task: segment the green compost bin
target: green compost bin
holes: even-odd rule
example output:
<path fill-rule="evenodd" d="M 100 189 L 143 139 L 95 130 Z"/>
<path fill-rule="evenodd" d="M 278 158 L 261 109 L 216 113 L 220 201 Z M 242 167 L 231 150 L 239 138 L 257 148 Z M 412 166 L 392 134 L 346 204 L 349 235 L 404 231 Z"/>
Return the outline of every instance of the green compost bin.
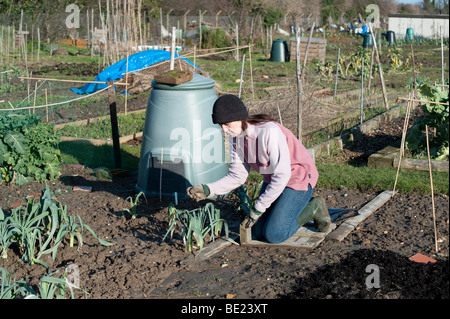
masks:
<path fill-rule="evenodd" d="M 412 42 L 413 40 L 414 42 L 414 29 L 412 28 L 407 28 L 406 33 L 406 41 Z"/>
<path fill-rule="evenodd" d="M 270 61 L 277 62 L 289 62 L 290 58 L 289 49 L 288 51 L 287 41 L 283 39 L 278 39 L 273 41 L 271 50 Z"/>
<path fill-rule="evenodd" d="M 146 117 L 143 134 L 136 191 L 142 191 L 147 196 L 158 196 L 186 198 L 186 188 L 193 185 L 210 183 L 217 180 L 227 174 L 228 168 L 225 159 L 223 136 L 220 126 L 212 123 L 212 107 L 217 98 L 214 87 L 216 81 L 194 73 L 192 80 L 178 85 L 171 85 L 158 83 L 153 80 L 151 93 L 148 101 Z"/>
<path fill-rule="evenodd" d="M 386 35 L 386 39 L 390 47 L 391 46 L 398 44 L 396 43 L 395 32 L 393 31 L 387 31 Z"/>

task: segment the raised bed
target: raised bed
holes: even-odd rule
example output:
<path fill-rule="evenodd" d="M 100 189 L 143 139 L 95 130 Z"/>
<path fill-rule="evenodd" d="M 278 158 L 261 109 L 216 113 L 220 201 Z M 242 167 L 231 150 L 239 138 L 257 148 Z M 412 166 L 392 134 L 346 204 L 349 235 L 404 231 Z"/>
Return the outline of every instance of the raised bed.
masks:
<path fill-rule="evenodd" d="M 103 145 L 112 144 L 112 140 L 111 138 L 107 139 L 92 139 L 75 137 L 71 137 L 63 136 L 62 138 L 61 136 L 61 141 L 69 141 L 79 143 L 87 143 L 98 146 Z M 133 134 L 121 137 L 119 139 L 120 144 L 123 144 L 135 139 L 138 138 L 142 137 L 143 133 L 142 132 L 138 132 Z"/>
<path fill-rule="evenodd" d="M 399 156 L 400 152 L 400 148 L 395 147 L 391 146 L 387 146 L 387 147 L 380 151 L 368 157 L 368 166 L 377 168 L 392 167 L 398 167 L 400 160 Z M 429 171 L 429 165 L 428 160 L 419 159 L 401 158 L 401 168 L 404 169 L 425 171 Z M 432 170 L 440 172 L 449 172 L 449 161 L 430 160 L 431 168 Z"/>
<path fill-rule="evenodd" d="M 363 134 L 371 132 L 380 126 L 380 123 L 390 121 L 395 118 L 399 116 L 400 112 L 399 107 L 395 107 L 357 126 L 353 127 L 350 131 L 339 136 L 318 144 L 312 147 L 308 148 L 308 150 L 314 158 L 319 157 L 325 155 L 329 156 L 332 148 L 337 148 L 341 150 L 343 149 L 344 144 L 350 144 L 357 140 L 361 138 Z"/>

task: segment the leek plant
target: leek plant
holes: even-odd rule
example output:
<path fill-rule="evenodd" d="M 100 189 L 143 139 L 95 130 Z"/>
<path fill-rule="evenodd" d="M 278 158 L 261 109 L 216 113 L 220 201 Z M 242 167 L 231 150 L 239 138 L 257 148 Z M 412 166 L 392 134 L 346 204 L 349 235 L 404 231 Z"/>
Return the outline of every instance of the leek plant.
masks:
<path fill-rule="evenodd" d="M 52 275 L 47 275 L 41 278 L 39 282 L 39 293 L 40 299 L 65 299 L 66 295 L 66 290 L 68 287 L 72 299 L 74 299 L 74 288 L 82 290 L 66 280 L 65 273 L 61 278 L 50 276 Z M 26 297 L 29 299 L 39 299 L 38 294 L 34 293 Z"/>
<path fill-rule="evenodd" d="M 30 264 L 38 263 L 49 269 L 48 265 L 42 260 L 43 256 L 51 253 L 54 263 L 58 248 L 68 234 L 71 248 L 74 240 L 76 236 L 80 247 L 82 243 L 83 230 L 86 229 L 103 245 L 108 246 L 113 244 L 101 239 L 100 239 L 90 227 L 82 222 L 80 216 L 67 216 L 67 207 L 62 205 L 52 194 L 50 189 L 47 184 L 39 201 L 35 197 L 28 199 L 26 203 L 12 209 L 11 215 L 5 218 L 4 212 L 0 209 L 0 250 L 2 258 L 7 258 L 7 249 L 13 244 L 17 245 L 22 256 L 22 260 Z M 79 222 L 75 222 L 77 217 Z"/>
<path fill-rule="evenodd" d="M 130 209 L 124 208 L 123 211 L 127 212 L 131 215 L 132 219 L 135 219 L 137 216 L 137 206 L 140 202 L 140 196 L 144 195 L 145 196 L 143 192 L 139 192 L 134 200 L 133 201 L 133 197 L 130 196 L 127 198 L 127 202 L 129 200 L 131 205 Z"/>
<path fill-rule="evenodd" d="M 73 248 L 75 236 L 77 239 L 80 248 L 83 244 L 83 235 L 84 229 L 87 229 L 95 239 L 97 239 L 102 245 L 107 246 L 113 245 L 113 243 L 109 242 L 98 237 L 91 227 L 83 223 L 81 217 L 78 215 L 74 216 L 67 216 L 66 223 L 61 226 L 64 230 L 64 227 L 69 235 L 69 246 Z M 75 222 L 78 217 L 78 223 Z"/>
<path fill-rule="evenodd" d="M 241 209 L 248 215 L 250 214 L 251 207 L 253 207 L 256 201 L 259 196 L 261 188 L 262 188 L 263 183 L 262 181 L 258 184 L 257 184 L 247 187 L 241 186 L 235 191 L 240 201 L 240 206 L 239 204 L 238 210 Z"/>
<path fill-rule="evenodd" d="M 231 242 L 236 244 L 229 236 L 228 224 L 225 220 L 220 218 L 220 210 L 215 208 L 212 203 L 208 203 L 204 206 L 190 211 L 177 209 L 171 203 L 168 210 L 169 220 L 169 228 L 164 237 L 163 242 L 168 235 L 172 236 L 175 229 L 179 228 L 186 251 L 192 252 L 195 247 L 198 247 L 200 251 L 204 248 L 205 244 L 214 240 L 216 236 L 220 235 L 223 228 L 225 231 L 225 238 Z"/>
<path fill-rule="evenodd" d="M 22 280 L 16 280 L 13 272 L 9 273 L 6 269 L 0 267 L 0 299 L 15 299 L 27 295 L 30 290 L 28 283 Z"/>
<path fill-rule="evenodd" d="M 55 202 L 50 189 L 47 185 L 39 202 L 35 197 L 28 200 L 25 206 L 21 205 L 13 209 L 10 218 L 10 224 L 14 233 L 15 240 L 18 242 L 20 250 L 22 253 L 22 260 L 31 264 L 38 263 L 48 268 L 47 264 L 41 260 L 41 257 L 46 254 L 52 253 L 54 262 L 57 250 L 67 232 L 63 228 L 58 228 L 59 224 L 59 211 L 58 206 Z"/>
<path fill-rule="evenodd" d="M 69 288 L 71 298 L 74 299 L 74 289 L 80 290 L 87 294 L 87 292 L 69 282 L 66 278 L 66 273 L 60 278 L 51 276 L 55 273 L 46 275 L 40 279 L 38 286 L 39 290 L 37 292 L 31 287 L 29 283 L 23 280 L 16 280 L 13 272 L 9 273 L 5 269 L 0 267 L 0 299 L 15 299 L 19 298 L 30 299 L 66 299 L 67 288 Z"/>
<path fill-rule="evenodd" d="M 8 222 L 9 217 L 5 217 L 3 210 L 0 207 L 0 256 L 5 259 L 7 258 L 7 251 L 9 247 L 13 244 L 13 238 L 14 232 L 11 225 Z"/>

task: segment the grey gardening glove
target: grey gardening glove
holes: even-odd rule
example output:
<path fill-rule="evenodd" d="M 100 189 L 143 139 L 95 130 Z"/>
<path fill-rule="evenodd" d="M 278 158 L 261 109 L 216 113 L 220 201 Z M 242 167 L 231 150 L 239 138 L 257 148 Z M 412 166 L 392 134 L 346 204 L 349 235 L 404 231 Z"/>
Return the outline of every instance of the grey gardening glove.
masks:
<path fill-rule="evenodd" d="M 206 185 L 200 184 L 198 185 L 192 186 L 187 188 L 187 195 L 192 199 L 199 201 L 207 198 L 207 197 L 210 193 L 209 187 Z"/>
<path fill-rule="evenodd" d="M 244 227 L 247 228 L 251 228 L 256 222 L 262 214 L 263 213 L 259 211 L 252 207 L 251 206 L 250 213 L 243 222 Z"/>

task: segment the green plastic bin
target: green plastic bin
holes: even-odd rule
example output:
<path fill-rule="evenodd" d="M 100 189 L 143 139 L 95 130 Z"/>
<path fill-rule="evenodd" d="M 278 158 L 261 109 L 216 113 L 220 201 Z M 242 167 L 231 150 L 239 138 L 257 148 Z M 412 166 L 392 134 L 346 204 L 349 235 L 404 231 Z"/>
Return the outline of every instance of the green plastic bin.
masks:
<path fill-rule="evenodd" d="M 407 28 L 406 33 L 406 41 L 412 42 L 413 40 L 414 42 L 414 29 L 412 28 Z"/>
<path fill-rule="evenodd" d="M 214 87 L 215 81 L 197 74 L 193 74 L 193 80 L 177 85 L 171 85 L 152 82 L 152 89 L 148 103 L 143 135 L 136 189 L 143 192 L 148 196 L 160 196 L 186 198 L 186 188 L 193 185 L 210 183 L 217 180 L 227 174 L 228 170 L 224 151 L 223 134 L 220 126 L 212 123 L 212 107 L 217 98 Z"/>
<path fill-rule="evenodd" d="M 386 35 L 386 39 L 389 45 L 389 46 L 393 46 L 397 44 L 396 42 L 395 33 L 394 31 L 387 31 Z"/>
<path fill-rule="evenodd" d="M 288 51 L 287 41 L 283 39 L 278 39 L 273 41 L 271 51 L 270 61 L 277 62 L 289 62 L 290 58 L 289 49 Z"/>

